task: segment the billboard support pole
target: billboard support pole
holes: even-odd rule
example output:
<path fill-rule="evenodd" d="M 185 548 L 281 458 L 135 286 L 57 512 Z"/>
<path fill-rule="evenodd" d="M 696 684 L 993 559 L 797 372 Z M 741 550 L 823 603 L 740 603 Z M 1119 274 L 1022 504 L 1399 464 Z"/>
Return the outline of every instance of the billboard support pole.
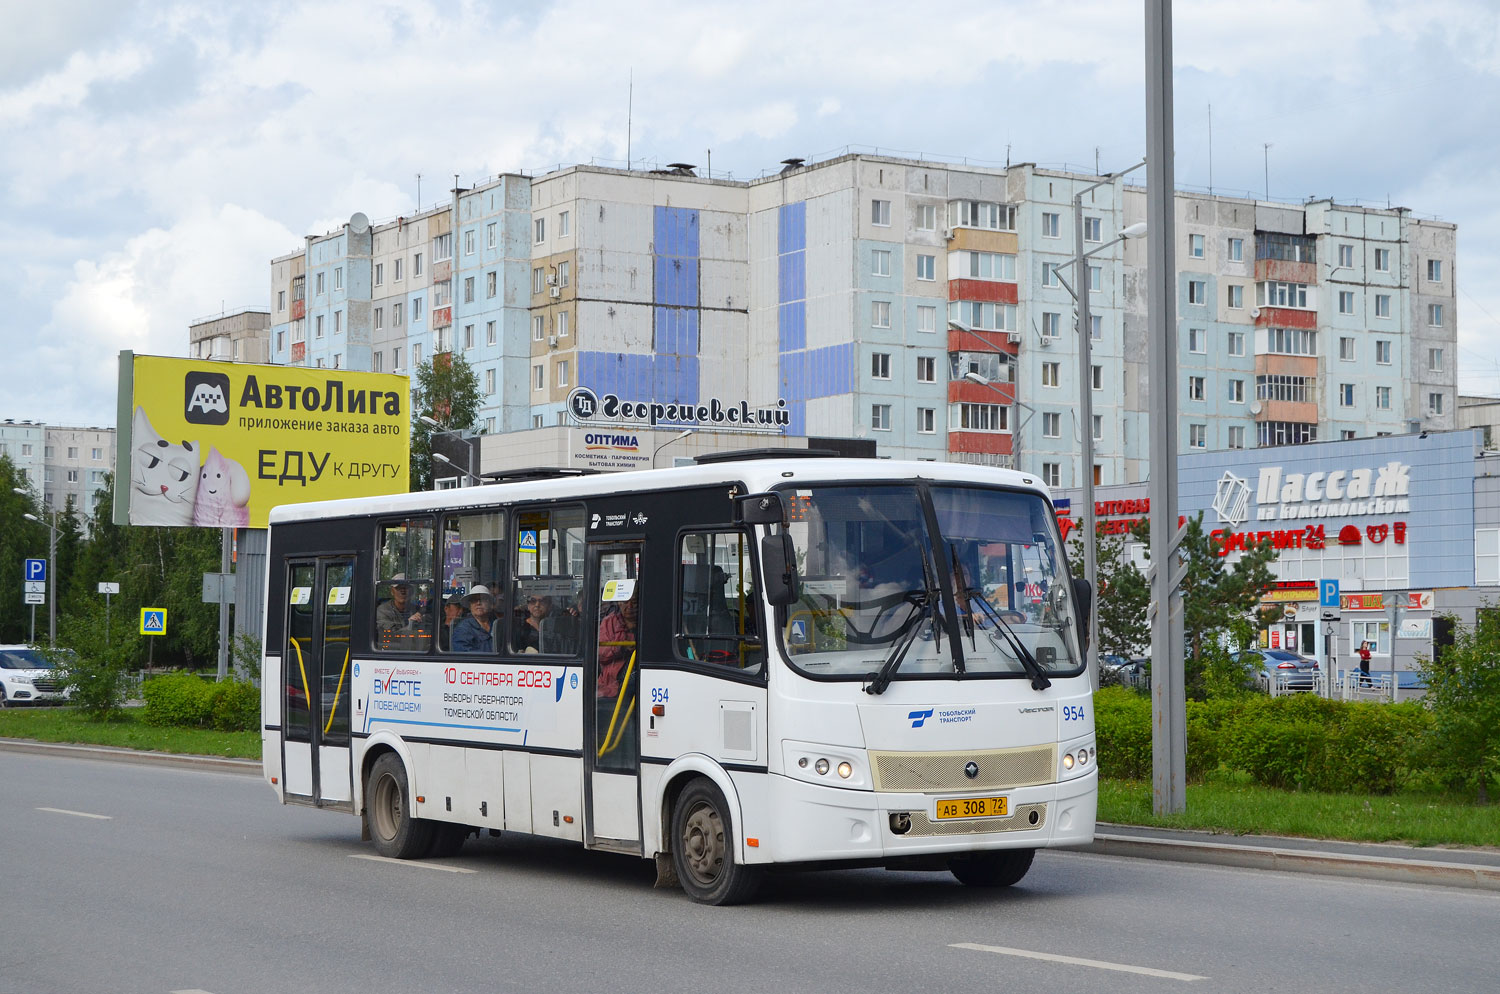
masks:
<path fill-rule="evenodd" d="M 227 678 L 229 650 L 229 605 L 226 599 L 221 596 L 219 606 L 219 638 L 217 679 L 221 682 Z M 234 532 L 232 528 L 222 528 L 221 533 L 221 549 L 220 574 L 227 574 L 230 570 L 230 551 Z"/>

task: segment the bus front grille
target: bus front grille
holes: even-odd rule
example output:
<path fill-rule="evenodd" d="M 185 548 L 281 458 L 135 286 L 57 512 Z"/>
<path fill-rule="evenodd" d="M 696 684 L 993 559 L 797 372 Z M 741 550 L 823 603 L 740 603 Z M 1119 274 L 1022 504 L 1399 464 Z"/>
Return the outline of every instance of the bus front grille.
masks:
<path fill-rule="evenodd" d="M 938 752 L 870 752 L 875 790 L 885 792 L 979 791 L 1038 785 L 1056 782 L 1057 748 L 1054 744 L 994 750 Z M 977 764 L 977 776 L 970 778 L 964 770 L 970 762 Z"/>

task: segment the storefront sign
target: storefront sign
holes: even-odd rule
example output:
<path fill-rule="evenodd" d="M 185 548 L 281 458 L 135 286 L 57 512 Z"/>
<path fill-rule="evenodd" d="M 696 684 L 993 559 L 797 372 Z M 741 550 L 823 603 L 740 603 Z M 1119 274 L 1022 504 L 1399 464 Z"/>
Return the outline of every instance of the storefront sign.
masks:
<path fill-rule="evenodd" d="M 727 402 L 719 398 L 710 398 L 698 403 L 687 403 L 627 400 L 609 392 L 601 396 L 586 387 L 577 387 L 570 392 L 566 401 L 570 419 L 579 426 L 639 428 L 661 425 L 673 427 L 711 427 L 715 430 L 782 435 L 791 422 L 785 399 L 779 399 L 775 406 L 753 408 L 746 402 Z"/>
<path fill-rule="evenodd" d="M 1412 619 L 1408 618 L 1402 621 L 1396 635 L 1397 639 L 1432 639 L 1432 619 Z"/>
<path fill-rule="evenodd" d="M 1376 469 L 1360 468 L 1327 472 L 1295 473 L 1284 474 L 1280 465 L 1260 468 L 1256 493 L 1257 520 L 1265 520 L 1410 513 L 1410 465 L 1391 459 Z"/>
<path fill-rule="evenodd" d="M 1351 593 L 1349 594 L 1341 594 L 1340 599 L 1341 611 L 1385 611 L 1384 593 Z"/>

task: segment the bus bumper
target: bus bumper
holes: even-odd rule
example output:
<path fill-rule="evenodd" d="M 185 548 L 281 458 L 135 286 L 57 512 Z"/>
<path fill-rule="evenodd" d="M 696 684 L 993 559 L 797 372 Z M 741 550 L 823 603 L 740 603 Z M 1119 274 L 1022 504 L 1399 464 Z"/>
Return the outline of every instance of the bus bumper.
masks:
<path fill-rule="evenodd" d="M 770 775 L 772 826 L 760 843 L 772 862 L 809 862 L 844 859 L 872 860 L 1009 848 L 1035 848 L 1087 844 L 1094 839 L 1097 805 L 1097 772 L 1091 772 L 1059 783 L 986 792 L 990 797 L 1002 793 L 1008 802 L 1006 817 L 937 819 L 937 800 L 979 796 L 974 794 L 879 793 L 826 787 L 778 775 Z"/>

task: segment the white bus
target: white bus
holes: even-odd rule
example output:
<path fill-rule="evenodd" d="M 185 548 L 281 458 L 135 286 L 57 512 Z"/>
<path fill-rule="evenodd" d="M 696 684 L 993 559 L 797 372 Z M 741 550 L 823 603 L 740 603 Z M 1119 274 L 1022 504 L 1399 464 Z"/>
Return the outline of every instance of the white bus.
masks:
<path fill-rule="evenodd" d="M 530 833 L 655 860 L 662 880 L 676 879 L 693 900 L 721 905 L 749 899 L 767 867 L 879 866 L 950 871 L 967 885 L 1008 886 L 1023 877 L 1037 848 L 1090 842 L 1095 829 L 1097 788 L 1093 710 L 1082 645 L 1089 587 L 1070 578 L 1049 498 L 1041 484 L 1019 473 L 946 463 L 800 458 L 784 452 L 667 470 L 537 479 L 455 490 L 280 507 L 271 513 L 263 680 L 264 774 L 281 800 L 356 814 L 380 854 L 400 858 L 451 855 L 478 831 Z"/>

